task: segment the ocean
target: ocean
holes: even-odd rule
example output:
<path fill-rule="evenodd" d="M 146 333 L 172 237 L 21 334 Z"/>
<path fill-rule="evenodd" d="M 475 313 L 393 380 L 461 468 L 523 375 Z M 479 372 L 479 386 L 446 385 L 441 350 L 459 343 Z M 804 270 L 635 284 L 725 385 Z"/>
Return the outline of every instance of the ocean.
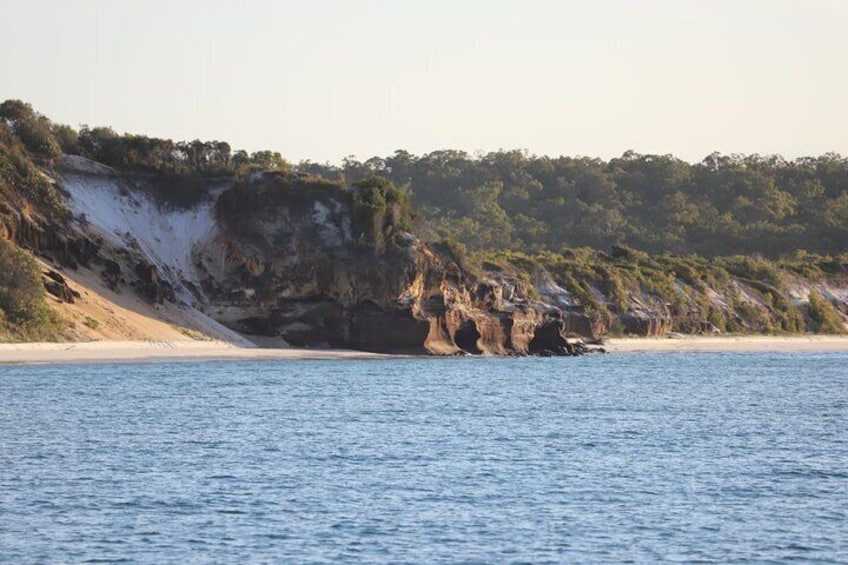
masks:
<path fill-rule="evenodd" d="M 705 354 L 621 354 L 575 358 L 420 358 L 359 361 L 207 362 L 1 366 L 0 371 L 0 560 L 4 563 L 622 563 L 694 562 L 707 563 L 848 562 L 848 354 L 774 353 Z"/>

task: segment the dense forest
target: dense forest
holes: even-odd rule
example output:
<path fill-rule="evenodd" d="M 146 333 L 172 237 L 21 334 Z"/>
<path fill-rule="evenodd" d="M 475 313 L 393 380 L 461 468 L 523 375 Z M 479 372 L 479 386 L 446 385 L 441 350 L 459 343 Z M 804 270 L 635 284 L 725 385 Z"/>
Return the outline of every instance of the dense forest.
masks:
<path fill-rule="evenodd" d="M 391 157 L 358 161 L 348 158 L 341 167 L 303 163 L 298 168 L 346 183 L 376 174 L 384 176 L 408 191 L 419 218 L 419 231 L 431 239 L 454 238 L 475 251 L 503 249 L 537 252 L 584 246 L 605 249 L 620 243 L 652 253 L 698 254 L 707 257 L 736 254 L 761 254 L 772 258 L 801 249 L 828 254 L 844 252 L 848 233 L 848 159 L 834 153 L 788 161 L 778 156 L 712 154 L 693 165 L 669 155 L 643 155 L 632 152 L 608 161 L 593 158 L 532 156 L 520 151 L 501 151 L 474 158 L 461 151 L 437 151 L 419 157 L 400 150 Z"/>

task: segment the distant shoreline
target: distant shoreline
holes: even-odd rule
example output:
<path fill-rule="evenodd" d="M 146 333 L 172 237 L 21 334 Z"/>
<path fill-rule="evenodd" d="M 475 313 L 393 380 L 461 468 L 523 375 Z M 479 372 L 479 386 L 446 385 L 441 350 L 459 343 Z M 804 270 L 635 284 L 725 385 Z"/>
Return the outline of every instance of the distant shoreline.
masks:
<path fill-rule="evenodd" d="M 773 336 L 750 335 L 746 336 L 688 336 L 655 338 L 645 337 L 608 338 L 604 346 L 607 352 L 614 353 L 658 352 L 842 352 L 848 352 L 848 336 L 827 335 Z"/>

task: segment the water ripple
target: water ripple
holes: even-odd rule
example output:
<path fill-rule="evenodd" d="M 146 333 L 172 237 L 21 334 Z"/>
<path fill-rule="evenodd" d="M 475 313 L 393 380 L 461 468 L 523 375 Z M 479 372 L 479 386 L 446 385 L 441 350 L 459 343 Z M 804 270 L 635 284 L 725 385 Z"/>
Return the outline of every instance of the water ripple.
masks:
<path fill-rule="evenodd" d="M 0 563 L 118 562 L 499 563 L 783 563 L 789 561 L 848 564 L 848 387 L 845 354 L 697 354 L 693 355 L 622 355 L 575 359 L 420 359 L 350 362 L 248 362 L 0 367 Z"/>

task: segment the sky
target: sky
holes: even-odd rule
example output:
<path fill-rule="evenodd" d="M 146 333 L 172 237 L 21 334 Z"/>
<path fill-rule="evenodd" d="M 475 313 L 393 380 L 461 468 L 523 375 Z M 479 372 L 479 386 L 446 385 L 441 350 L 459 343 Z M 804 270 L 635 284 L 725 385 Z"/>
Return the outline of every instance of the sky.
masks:
<path fill-rule="evenodd" d="M 111 127 L 117 131 L 176 139 L 226 140 L 235 148 L 277 150 L 290 161 L 340 162 L 343 157 L 387 156 L 400 148 L 418 154 L 441 149 L 459 149 L 474 153 L 521 148 L 533 154 L 615 157 L 628 150 L 672 155 L 697 162 L 712 152 L 782 154 L 788 158 L 848 150 L 848 0 L 213 0 L 0 0 L 0 99 L 20 98 L 57 123 Z"/>

